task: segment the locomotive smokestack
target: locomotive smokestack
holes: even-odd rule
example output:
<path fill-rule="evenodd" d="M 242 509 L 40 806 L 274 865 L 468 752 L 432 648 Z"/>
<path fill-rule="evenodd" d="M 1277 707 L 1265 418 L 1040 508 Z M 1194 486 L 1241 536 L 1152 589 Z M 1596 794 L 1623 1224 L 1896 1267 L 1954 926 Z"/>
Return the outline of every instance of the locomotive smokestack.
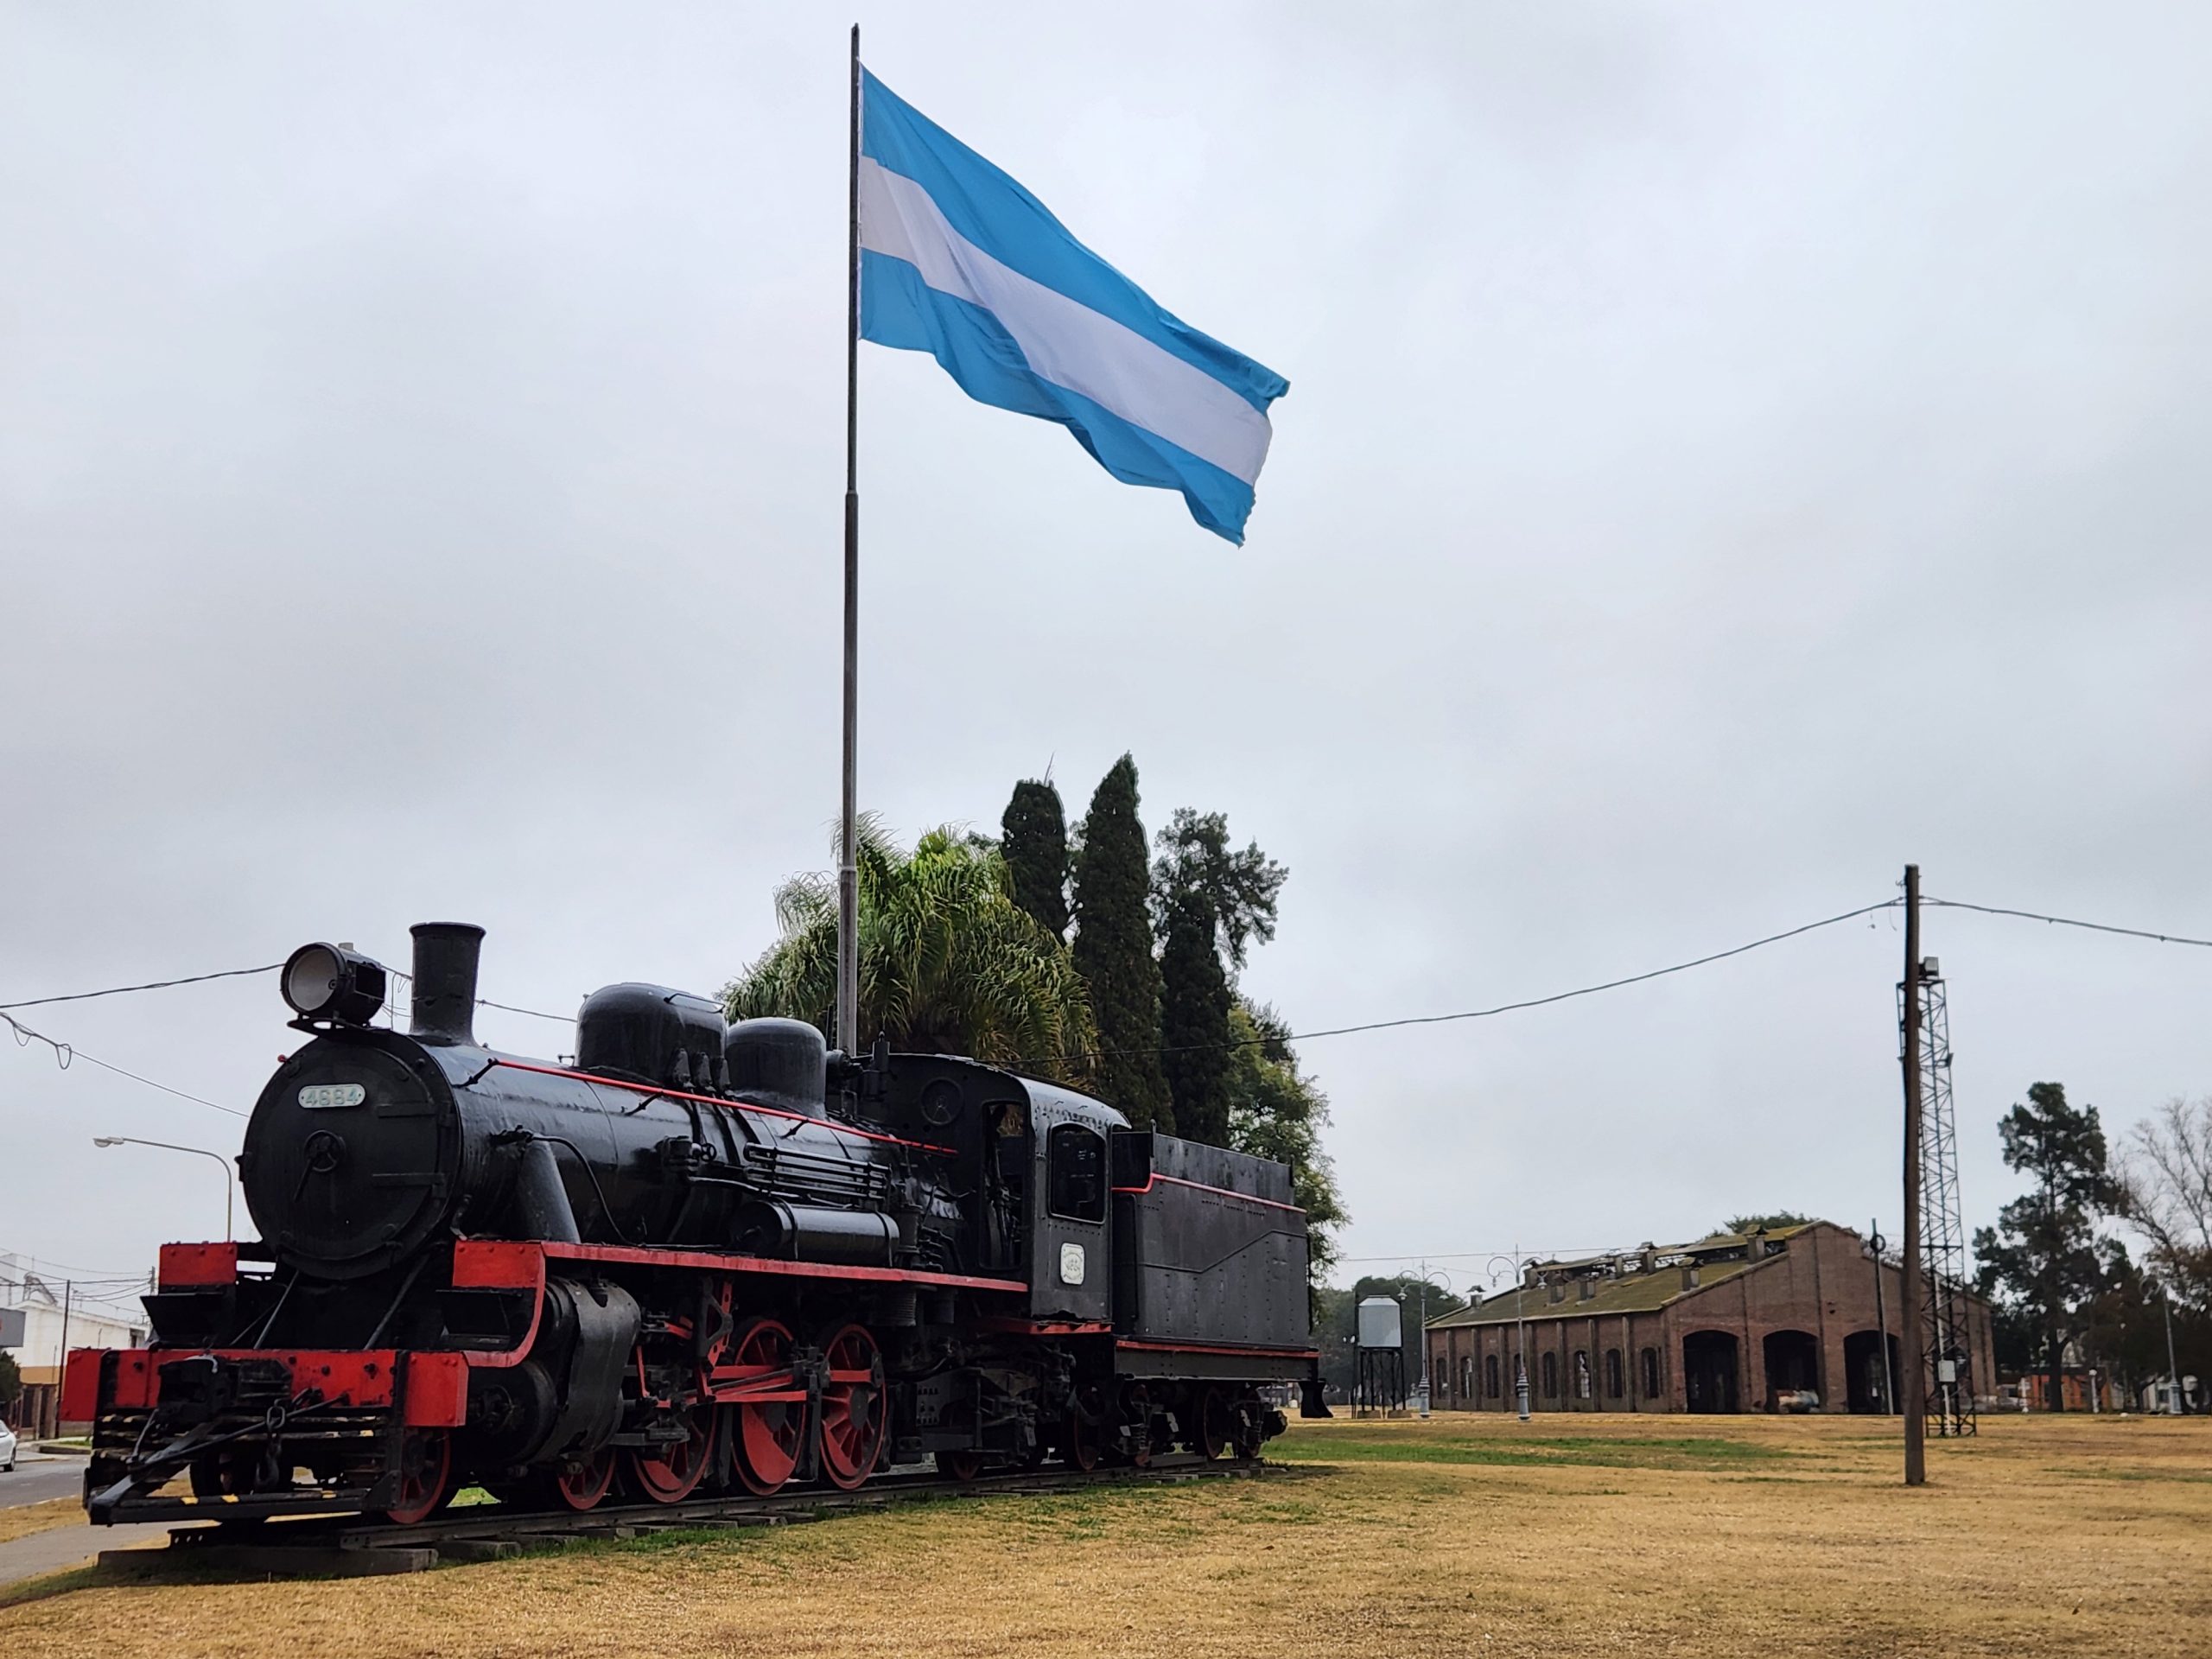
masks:
<path fill-rule="evenodd" d="M 414 942 L 412 1016 L 410 1034 L 425 1042 L 474 1046 L 473 1012 L 475 1001 L 480 944 L 485 931 L 475 925 L 458 923 L 423 923 L 410 928 Z"/>

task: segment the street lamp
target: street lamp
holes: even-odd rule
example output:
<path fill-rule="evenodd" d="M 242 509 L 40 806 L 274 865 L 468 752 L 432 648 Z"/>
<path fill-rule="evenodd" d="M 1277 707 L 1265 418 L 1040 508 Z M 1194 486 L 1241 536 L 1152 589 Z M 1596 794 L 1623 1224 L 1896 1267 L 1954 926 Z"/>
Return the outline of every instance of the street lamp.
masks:
<path fill-rule="evenodd" d="M 1433 1368 L 1427 1337 L 1426 1293 L 1433 1281 L 1442 1281 L 1435 1286 L 1447 1295 L 1452 1294 L 1449 1274 L 1439 1269 L 1433 1269 L 1423 1260 L 1419 1265 L 1416 1328 L 1418 1332 L 1421 1369 L 1418 1395 L 1419 1411 L 1423 1417 L 1428 1415 Z M 1397 1294 L 1402 1305 L 1405 1293 L 1402 1284 Z"/>
<path fill-rule="evenodd" d="M 229 1161 L 219 1154 L 207 1149 L 124 1136 L 94 1136 L 93 1145 L 103 1148 L 125 1145 L 143 1146 L 206 1156 L 216 1161 L 222 1169 L 225 1184 L 226 1224 L 226 1242 L 233 1238 L 231 1167 Z"/>
<path fill-rule="evenodd" d="M 1530 1389 L 1526 1361 L 1525 1324 L 1522 1315 L 1522 1294 L 1525 1278 L 1522 1269 L 1524 1260 L 1516 1245 L 1512 1255 L 1493 1255 L 1485 1267 L 1494 1285 L 1502 1262 L 1514 1274 L 1516 1338 L 1516 1366 L 1515 1390 L 1519 1420 L 1525 1422 L 1530 1420 Z"/>

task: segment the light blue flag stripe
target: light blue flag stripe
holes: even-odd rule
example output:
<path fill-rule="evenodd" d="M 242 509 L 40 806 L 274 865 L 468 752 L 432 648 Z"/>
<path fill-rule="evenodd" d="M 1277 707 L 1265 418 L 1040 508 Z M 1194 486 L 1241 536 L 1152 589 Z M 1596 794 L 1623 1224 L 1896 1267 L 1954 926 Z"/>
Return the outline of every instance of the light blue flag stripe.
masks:
<path fill-rule="evenodd" d="M 1240 543 L 1271 434 L 1265 410 L 1287 387 L 1281 377 L 1175 318 L 1072 237 L 1019 184 L 904 104 L 871 75 L 864 78 L 861 211 L 863 337 L 891 346 L 929 352 L 977 400 L 1066 424 L 1099 462 L 1123 481 L 1180 490 L 1200 524 Z"/>
<path fill-rule="evenodd" d="M 1041 379 L 1030 370 L 1020 348 L 988 310 L 928 289 L 912 264 L 864 250 L 862 258 L 865 338 L 888 346 L 931 353 L 969 396 L 981 403 L 1062 423 L 1106 470 L 1125 483 L 1180 491 L 1198 523 L 1239 544 L 1255 499 L 1252 486 L 1230 473 L 1113 414 L 1086 397 Z"/>

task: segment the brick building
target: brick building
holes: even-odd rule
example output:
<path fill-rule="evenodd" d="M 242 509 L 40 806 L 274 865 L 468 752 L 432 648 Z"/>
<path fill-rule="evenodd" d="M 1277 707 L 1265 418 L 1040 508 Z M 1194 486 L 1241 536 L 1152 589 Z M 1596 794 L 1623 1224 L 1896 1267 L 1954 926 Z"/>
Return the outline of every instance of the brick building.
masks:
<path fill-rule="evenodd" d="M 1763 1410 L 1881 1411 L 1886 1406 L 1881 1327 L 1889 1331 L 1890 1376 L 1897 1376 L 1902 1283 L 1897 1267 L 1870 1259 L 1855 1231 L 1821 1221 L 1747 1235 L 1719 1234 L 1689 1243 L 1576 1260 L 1529 1262 L 1521 1285 L 1432 1322 L 1427 1332 L 1432 1407 L 1438 1409 L 1514 1411 L 1516 1357 L 1524 1342 L 1532 1408 L 1540 1411 L 1733 1412 Z M 1958 1296 L 1968 1376 L 1985 1394 L 1995 1386 L 1989 1307 L 1964 1292 Z"/>

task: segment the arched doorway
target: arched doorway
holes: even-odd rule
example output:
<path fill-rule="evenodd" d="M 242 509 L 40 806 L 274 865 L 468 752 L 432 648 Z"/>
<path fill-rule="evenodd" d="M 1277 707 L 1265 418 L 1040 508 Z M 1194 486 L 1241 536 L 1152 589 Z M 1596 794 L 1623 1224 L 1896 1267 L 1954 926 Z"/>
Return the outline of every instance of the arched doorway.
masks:
<path fill-rule="evenodd" d="M 1733 1414 L 1739 1410 L 1738 1345 L 1737 1338 L 1731 1332 L 1709 1330 L 1689 1332 L 1683 1340 L 1683 1374 L 1687 1409 L 1694 1414 Z"/>
<path fill-rule="evenodd" d="M 1771 1332 L 1764 1338 L 1763 1352 L 1767 1409 L 1773 1411 L 1799 1406 L 1802 1395 L 1812 1395 L 1817 1403 L 1824 1403 L 1819 1341 L 1812 1333 L 1795 1329 Z"/>
<path fill-rule="evenodd" d="M 1888 1337 L 1889 1366 L 1885 1376 L 1883 1362 L 1882 1333 L 1876 1330 L 1863 1330 L 1847 1334 L 1844 1344 L 1847 1408 L 1853 1413 L 1885 1414 L 1894 1409 L 1891 1397 L 1892 1382 L 1901 1375 L 1898 1342 L 1895 1336 Z"/>

